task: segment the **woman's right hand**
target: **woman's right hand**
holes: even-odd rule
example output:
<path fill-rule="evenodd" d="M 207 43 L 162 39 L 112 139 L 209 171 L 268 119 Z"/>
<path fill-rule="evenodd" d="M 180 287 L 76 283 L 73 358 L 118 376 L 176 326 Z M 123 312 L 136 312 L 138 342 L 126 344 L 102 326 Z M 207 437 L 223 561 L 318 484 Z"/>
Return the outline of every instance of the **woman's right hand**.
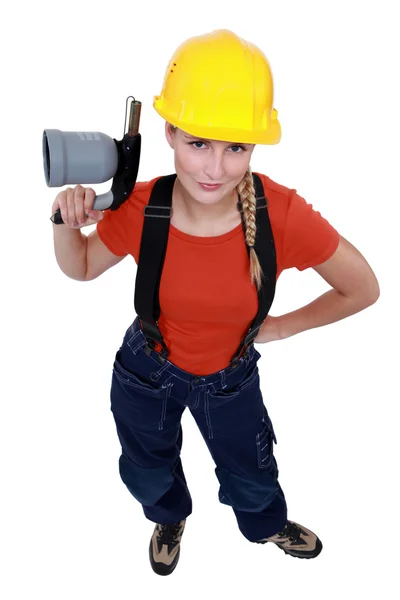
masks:
<path fill-rule="evenodd" d="M 72 229 L 79 229 L 83 227 L 95 224 L 101 220 L 104 216 L 102 210 L 92 210 L 92 206 L 96 195 L 92 188 L 85 188 L 79 184 L 72 188 L 68 188 L 60 192 L 57 196 L 52 206 L 52 215 L 60 208 L 61 216 L 65 226 Z"/>

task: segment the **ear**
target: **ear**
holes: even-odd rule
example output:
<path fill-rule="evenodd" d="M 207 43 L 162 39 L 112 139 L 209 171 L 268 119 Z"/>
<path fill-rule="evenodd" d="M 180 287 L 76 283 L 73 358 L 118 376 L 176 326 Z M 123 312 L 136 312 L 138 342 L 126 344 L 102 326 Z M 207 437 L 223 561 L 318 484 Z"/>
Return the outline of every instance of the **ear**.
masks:
<path fill-rule="evenodd" d="M 174 149 L 175 135 L 175 133 L 172 128 L 170 123 L 166 122 L 165 125 L 165 132 L 166 138 L 171 148 Z"/>

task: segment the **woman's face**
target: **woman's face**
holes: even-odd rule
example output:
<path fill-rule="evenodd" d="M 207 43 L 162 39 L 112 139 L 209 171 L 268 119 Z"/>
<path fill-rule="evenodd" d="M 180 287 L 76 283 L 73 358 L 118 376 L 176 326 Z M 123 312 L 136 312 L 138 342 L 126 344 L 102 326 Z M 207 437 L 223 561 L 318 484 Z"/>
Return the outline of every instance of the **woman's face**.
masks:
<path fill-rule="evenodd" d="M 173 129 L 170 124 L 166 123 L 166 133 L 167 141 L 174 150 L 175 169 L 180 182 L 187 192 L 197 201 L 204 204 L 214 204 L 230 195 L 242 179 L 249 166 L 252 153 L 255 145 L 220 141 L 197 138 L 177 128 Z M 220 186 L 213 189 L 203 187 L 199 184 L 220 184 Z"/>

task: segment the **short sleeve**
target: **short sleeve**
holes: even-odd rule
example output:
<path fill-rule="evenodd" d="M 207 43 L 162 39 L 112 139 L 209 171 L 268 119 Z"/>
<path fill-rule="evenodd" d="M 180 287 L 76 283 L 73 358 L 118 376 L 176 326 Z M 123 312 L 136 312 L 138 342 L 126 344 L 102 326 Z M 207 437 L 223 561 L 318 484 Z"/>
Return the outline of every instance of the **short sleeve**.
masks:
<path fill-rule="evenodd" d="M 289 269 L 295 267 L 300 271 L 321 264 L 330 258 L 338 247 L 340 237 L 338 232 L 318 211 L 314 210 L 312 204 L 308 204 L 305 199 L 298 195 L 295 190 L 290 190 L 287 213 L 284 231 L 283 254 L 283 269 Z"/>
<path fill-rule="evenodd" d="M 109 209 L 105 210 L 103 218 L 96 226 L 98 235 L 101 240 L 112 253 L 118 256 L 125 256 L 129 254 L 127 241 L 128 239 L 128 225 L 127 212 L 128 204 L 126 201 L 117 209 L 113 211 Z"/>

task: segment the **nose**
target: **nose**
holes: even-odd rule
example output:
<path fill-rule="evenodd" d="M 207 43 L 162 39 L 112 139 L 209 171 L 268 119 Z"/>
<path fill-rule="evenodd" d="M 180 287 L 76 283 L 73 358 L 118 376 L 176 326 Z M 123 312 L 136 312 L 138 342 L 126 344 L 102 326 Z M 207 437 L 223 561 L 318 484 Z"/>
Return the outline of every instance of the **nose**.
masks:
<path fill-rule="evenodd" d="M 204 173 L 208 177 L 210 181 L 221 182 L 225 174 L 224 161 L 224 157 L 222 152 L 216 151 L 212 151 L 209 155 L 203 169 Z"/>

